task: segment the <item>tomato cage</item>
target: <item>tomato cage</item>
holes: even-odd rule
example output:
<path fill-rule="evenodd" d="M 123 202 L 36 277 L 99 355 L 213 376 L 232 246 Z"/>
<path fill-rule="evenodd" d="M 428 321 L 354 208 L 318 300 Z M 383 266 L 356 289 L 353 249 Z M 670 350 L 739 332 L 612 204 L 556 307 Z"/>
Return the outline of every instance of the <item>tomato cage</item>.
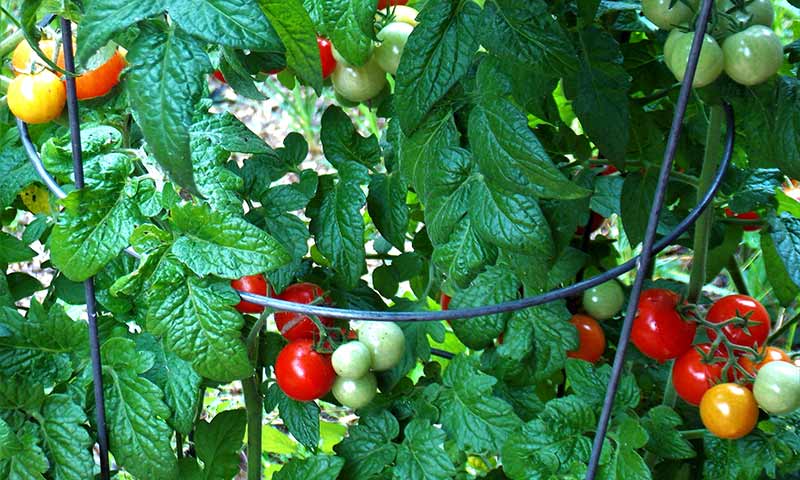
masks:
<path fill-rule="evenodd" d="M 600 274 L 577 282 L 571 285 L 534 296 L 492 305 L 442 311 L 416 312 L 391 312 L 342 309 L 317 305 L 301 304 L 239 291 L 240 297 L 248 302 L 277 310 L 339 319 L 393 322 L 423 322 L 464 319 L 519 310 L 571 297 L 632 270 L 637 269 L 614 358 L 611 373 L 595 435 L 586 480 L 593 480 L 597 473 L 601 452 L 620 379 L 633 322 L 644 283 L 649 276 L 649 266 L 653 257 L 675 241 L 692 226 L 712 201 L 720 186 L 732 156 L 735 132 L 734 112 L 729 103 L 723 103 L 726 127 L 723 155 L 709 188 L 695 208 L 670 232 L 656 242 L 656 230 L 663 206 L 667 187 L 698 62 L 702 42 L 714 0 L 703 0 L 698 17 L 685 75 L 680 90 L 658 178 L 657 186 L 640 254 L 632 259 Z M 110 478 L 104 397 L 93 277 L 84 282 L 86 301 L 100 463 L 102 480 Z M 66 76 L 67 104 L 75 184 L 76 189 L 84 188 L 84 179 L 77 95 L 74 77 Z M 61 200 L 66 194 L 46 169 L 29 135 L 27 124 L 18 119 L 17 123 L 20 136 L 28 157 L 47 188 Z M 60 19 L 64 45 L 65 69 L 69 72 L 75 71 L 70 20 Z M 432 354 L 452 358 L 451 353 L 433 349 Z M 139 254 L 129 246 L 124 252 L 138 258 Z M 52 16 L 44 21 L 50 23 Z"/>

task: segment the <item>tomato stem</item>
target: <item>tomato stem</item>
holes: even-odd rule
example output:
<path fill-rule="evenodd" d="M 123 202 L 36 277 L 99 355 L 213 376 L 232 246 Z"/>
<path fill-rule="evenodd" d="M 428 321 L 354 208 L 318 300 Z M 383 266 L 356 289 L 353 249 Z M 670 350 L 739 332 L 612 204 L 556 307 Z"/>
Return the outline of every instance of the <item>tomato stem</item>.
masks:
<path fill-rule="evenodd" d="M 749 296 L 749 290 L 742 272 L 741 268 L 738 263 L 735 257 L 731 256 L 728 262 L 726 267 L 731 278 L 737 290 L 740 294 Z"/>
<path fill-rule="evenodd" d="M 260 376 L 261 367 L 258 367 L 255 375 L 243 380 L 242 384 L 247 414 L 247 480 L 261 480 L 262 448 L 261 440 L 262 432 L 262 422 L 263 400 L 259 392 Z"/>
<path fill-rule="evenodd" d="M 18 44 L 23 40 L 24 36 L 24 32 L 20 29 L 14 32 L 10 35 L 3 39 L 0 43 L 0 58 L 6 56 L 15 49 Z"/>
<path fill-rule="evenodd" d="M 683 438 L 687 440 L 696 439 L 700 439 L 704 437 L 707 431 L 706 429 L 695 429 L 691 430 L 685 430 L 679 432 Z"/>

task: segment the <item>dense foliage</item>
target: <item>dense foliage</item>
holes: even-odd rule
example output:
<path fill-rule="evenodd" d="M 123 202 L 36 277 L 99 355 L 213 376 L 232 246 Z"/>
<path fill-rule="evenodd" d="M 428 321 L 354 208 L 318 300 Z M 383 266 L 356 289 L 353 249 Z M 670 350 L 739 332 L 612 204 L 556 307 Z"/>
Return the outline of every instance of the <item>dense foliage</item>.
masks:
<path fill-rule="evenodd" d="M 349 322 L 267 310 L 240 300 L 235 289 L 302 303 L 386 311 L 453 309 L 504 302 L 570 284 L 631 259 L 641 244 L 691 42 L 698 1 L 433 0 L 378 2 L 371 0 L 68 0 L 5 2 L 0 11 L 3 104 L 0 115 L 0 478 L 84 480 L 99 472 L 92 449 L 97 437 L 83 282 L 94 277 L 110 452 L 118 479 L 231 479 L 239 473 L 242 452 L 247 452 L 249 478 L 295 479 L 583 479 L 622 321 L 631 276 L 601 285 L 576 298 L 509 313 L 449 322 L 387 323 Z M 726 0 L 714 5 L 658 231 L 665 235 L 696 206 L 721 157 L 723 100 L 737 113 L 733 165 L 709 211 L 652 265 L 602 454 L 598 479 L 787 478 L 800 470 L 800 368 L 792 363 L 800 304 L 800 189 L 791 179 L 800 177 L 799 22 L 794 2 Z M 305 132 L 287 134 L 280 147 L 268 144 L 216 101 L 222 88 L 258 107 L 267 90 L 326 99 L 320 119 L 305 118 Z M 57 22 L 39 23 L 50 12 L 74 21 L 85 187 L 76 190 L 65 104 L 63 40 Z M 49 194 L 26 157 L 13 116 L 26 121 L 45 166 L 68 194 L 62 201 Z M 262 415 L 277 412 L 281 427 L 262 426 Z M 225 397 L 241 387 L 245 408 Z M 454 353 L 453 359 L 432 356 L 432 347 Z M 356 409 L 357 419 L 333 422 Z"/>

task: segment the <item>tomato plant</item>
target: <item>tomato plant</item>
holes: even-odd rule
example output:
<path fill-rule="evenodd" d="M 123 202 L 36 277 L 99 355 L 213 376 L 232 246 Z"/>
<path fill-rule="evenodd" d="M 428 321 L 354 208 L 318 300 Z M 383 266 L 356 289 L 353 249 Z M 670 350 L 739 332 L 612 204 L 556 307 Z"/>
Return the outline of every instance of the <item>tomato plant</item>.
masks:
<path fill-rule="evenodd" d="M 788 362 L 772 362 L 762 367 L 758 372 L 753 388 L 754 397 L 759 406 L 768 413 L 780 415 L 790 413 L 800 408 L 800 368 Z"/>
<path fill-rule="evenodd" d="M 88 478 L 302 480 L 421 478 L 440 480 L 576 478 L 587 477 L 592 453 L 601 454 L 597 478 L 792 478 L 799 473 L 800 437 L 786 357 L 797 357 L 800 319 L 800 209 L 791 178 L 800 178 L 797 12 L 792 2 L 718 1 L 707 25 L 697 25 L 702 3 L 696 0 L 609 2 L 506 0 L 347 1 L 4 1 L 0 20 L 0 409 L 0 478 L 83 480 Z M 692 33 L 707 28 L 695 89 L 680 90 Z M 65 75 L 34 51 L 60 65 L 74 54 L 78 102 L 66 102 Z M 714 304 L 733 294 L 757 299 L 764 306 L 737 315 Z M 629 287 L 644 279 L 644 294 L 635 319 L 625 319 Z M 607 429 L 598 428 L 610 384 L 617 387 Z M 649 263 L 640 259 L 654 226 L 658 250 Z M 622 365 L 614 362 L 631 321 L 635 326 Z M 616 279 L 583 292 L 579 283 L 599 276 Z M 662 161 L 673 153 L 668 183 L 659 183 Z M 237 291 L 263 296 L 266 308 L 244 301 Z M 83 177 L 74 171 L 73 146 L 81 151 Z M 656 225 L 649 225 L 654 200 L 663 198 Z M 758 219 L 728 217 L 725 210 L 758 213 Z M 713 399 L 719 381 L 740 383 Z M 438 321 L 458 310 L 478 316 Z M 702 214 L 697 203 L 713 190 Z"/>
<path fill-rule="evenodd" d="M 704 425 L 711 433 L 720 438 L 727 439 L 738 439 L 750 433 L 756 425 L 758 417 L 758 408 L 753 393 L 749 390 L 733 383 L 722 383 L 711 388 L 704 394 L 700 403 L 700 414 Z"/>
<path fill-rule="evenodd" d="M 729 341 L 736 345 L 751 347 L 755 345 L 763 346 L 767 339 L 771 326 L 770 316 L 762 304 L 753 298 L 745 295 L 736 294 L 727 296 L 715 302 L 707 313 L 706 320 L 714 324 L 727 323 L 723 326 L 722 331 Z M 713 341 L 717 333 L 713 330 L 708 330 L 709 336 Z"/>
<path fill-rule="evenodd" d="M 755 221 L 760 220 L 760 216 L 755 212 L 751 211 L 737 214 L 729 208 L 725 208 L 725 215 L 730 218 L 735 218 L 743 220 L 751 220 Z M 745 225 L 741 228 L 745 231 L 757 231 L 761 229 L 761 225 L 755 224 L 751 225 Z"/>

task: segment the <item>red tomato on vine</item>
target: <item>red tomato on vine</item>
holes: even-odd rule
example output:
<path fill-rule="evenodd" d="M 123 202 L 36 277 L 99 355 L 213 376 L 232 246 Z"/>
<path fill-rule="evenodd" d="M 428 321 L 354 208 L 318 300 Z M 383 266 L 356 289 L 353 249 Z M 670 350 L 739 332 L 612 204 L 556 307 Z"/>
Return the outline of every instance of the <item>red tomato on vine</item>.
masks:
<path fill-rule="evenodd" d="M 391 5 L 406 5 L 408 2 L 408 0 L 379 0 L 378 3 L 377 8 L 378 10 L 382 10 L 386 8 Z"/>
<path fill-rule="evenodd" d="M 317 42 L 320 55 L 320 59 L 322 70 L 322 77 L 327 78 L 332 74 L 336 66 L 336 60 L 333 55 L 332 50 L 332 44 L 327 38 L 317 37 Z"/>
<path fill-rule="evenodd" d="M 640 297 L 637 315 L 634 319 L 631 336 L 631 340 L 643 354 L 661 362 L 678 357 L 690 348 L 696 332 L 696 323 L 683 319 L 677 308 L 681 297 L 677 293 L 664 289 L 650 289 L 644 291 Z"/>
<path fill-rule="evenodd" d="M 277 312 L 275 315 L 276 326 L 281 334 L 290 341 L 315 338 L 319 337 L 319 330 L 311 318 L 300 313 L 286 312 Z M 276 297 L 282 300 L 303 304 L 310 304 L 323 296 L 323 289 L 317 285 L 305 282 L 291 285 L 284 290 L 281 294 Z M 326 326 L 333 326 L 334 320 L 325 317 L 319 317 L 320 322 Z"/>
<path fill-rule="evenodd" d="M 598 322 L 588 315 L 578 314 L 572 316 L 570 322 L 577 328 L 579 340 L 579 345 L 577 350 L 567 352 L 567 356 L 571 358 L 578 358 L 593 363 L 597 362 L 604 352 L 606 347 L 606 340 L 604 332 Z"/>
<path fill-rule="evenodd" d="M 234 289 L 245 292 L 263 296 L 267 296 L 269 288 L 268 283 L 262 274 L 246 276 L 238 279 L 231 281 L 231 285 Z M 259 313 L 264 311 L 264 307 L 260 305 L 241 300 L 235 307 L 239 312 L 246 313 Z"/>
<path fill-rule="evenodd" d="M 310 339 L 302 339 L 291 342 L 282 349 L 278 355 L 275 365 L 275 374 L 278 385 L 285 394 L 291 398 L 300 401 L 308 401 L 320 398 L 329 392 L 336 378 L 336 374 L 331 364 L 331 355 L 320 353 L 314 350 L 314 342 Z"/>
<path fill-rule="evenodd" d="M 711 352 L 711 344 L 706 343 L 696 345 L 677 358 L 672 368 L 672 377 L 675 390 L 682 399 L 693 405 L 699 405 L 705 392 L 720 381 L 725 361 L 717 361 L 705 362 L 703 357 Z M 704 355 L 697 351 L 698 348 Z"/>
<path fill-rule="evenodd" d="M 756 324 L 745 327 L 731 323 L 722 326 L 722 332 L 728 340 L 737 345 L 752 347 L 756 344 L 760 346 L 764 345 L 768 337 L 771 325 L 769 314 L 760 302 L 749 296 L 737 294 L 724 297 L 713 304 L 706 317 L 707 322 L 720 324 L 736 317 L 744 318 Z M 713 341 L 718 334 L 713 330 L 708 328 L 708 336 Z"/>
<path fill-rule="evenodd" d="M 744 213 L 738 214 L 729 208 L 725 208 L 725 212 L 726 216 L 730 218 L 734 218 L 744 220 L 760 220 L 761 217 L 754 211 L 749 211 Z M 758 224 L 747 224 L 742 226 L 743 231 L 756 231 L 761 230 L 762 226 Z"/>
<path fill-rule="evenodd" d="M 742 355 L 738 360 L 739 365 L 747 371 L 751 375 L 755 376 L 763 366 L 771 362 L 780 361 L 791 363 L 792 361 L 791 357 L 782 349 L 772 346 L 768 346 L 765 348 L 760 349 L 761 357 L 762 359 L 757 363 L 748 355 Z"/>

